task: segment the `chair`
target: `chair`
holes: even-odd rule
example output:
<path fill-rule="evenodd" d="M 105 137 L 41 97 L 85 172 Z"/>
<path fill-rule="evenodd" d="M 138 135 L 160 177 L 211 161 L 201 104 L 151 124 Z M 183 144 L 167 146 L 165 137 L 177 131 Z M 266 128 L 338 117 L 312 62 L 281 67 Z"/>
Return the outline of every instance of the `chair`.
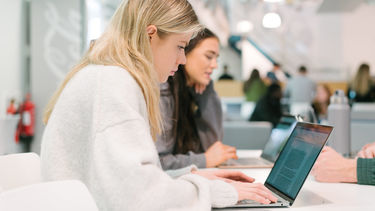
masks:
<path fill-rule="evenodd" d="M 0 185 L 1 189 L 6 190 L 22 186 L 27 185 L 38 183 L 42 181 L 41 176 L 40 158 L 37 154 L 33 153 L 22 153 L 18 154 L 13 154 L 0 156 Z"/>
<path fill-rule="evenodd" d="M 0 210 L 9 211 L 60 211 L 98 211 L 97 206 L 86 186 L 82 182 L 74 180 L 70 180 L 68 181 L 58 181 L 35 184 L 10 190 L 0 193 Z"/>

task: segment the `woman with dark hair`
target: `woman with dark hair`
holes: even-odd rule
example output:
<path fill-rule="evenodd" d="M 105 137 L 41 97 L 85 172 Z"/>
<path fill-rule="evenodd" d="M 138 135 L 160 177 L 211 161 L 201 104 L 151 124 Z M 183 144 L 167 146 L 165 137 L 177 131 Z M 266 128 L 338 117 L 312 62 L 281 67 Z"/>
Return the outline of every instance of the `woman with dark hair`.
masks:
<path fill-rule="evenodd" d="M 263 80 L 261 78 L 258 69 L 253 69 L 249 78 L 244 84 L 243 90 L 245 94 L 246 98 L 247 101 L 251 101 L 256 102 L 264 95 L 267 89 L 267 87 Z"/>
<path fill-rule="evenodd" d="M 217 58 L 219 55 L 219 40 L 210 30 L 206 29 L 193 38 L 185 49 L 186 59 L 186 64 L 180 66 L 174 77 L 169 77 L 168 82 L 161 85 L 161 109 L 164 121 L 164 132 L 158 138 L 156 143 L 162 165 L 164 169 L 175 169 L 185 167 L 193 164 L 202 168 L 216 166 L 231 158 L 237 158 L 236 149 L 232 147 L 222 144 L 223 131 L 222 124 L 222 113 L 220 100 L 213 88 L 213 83 L 210 76 L 214 69 L 217 68 Z"/>
<path fill-rule="evenodd" d="M 265 96 L 260 99 L 257 103 L 253 113 L 249 120 L 252 121 L 268 121 L 272 123 L 274 128 L 276 126 L 280 119 L 282 114 L 281 107 L 281 103 L 280 101 L 282 97 L 282 93 L 280 85 L 276 83 L 274 83 L 269 86 L 265 95 Z"/>

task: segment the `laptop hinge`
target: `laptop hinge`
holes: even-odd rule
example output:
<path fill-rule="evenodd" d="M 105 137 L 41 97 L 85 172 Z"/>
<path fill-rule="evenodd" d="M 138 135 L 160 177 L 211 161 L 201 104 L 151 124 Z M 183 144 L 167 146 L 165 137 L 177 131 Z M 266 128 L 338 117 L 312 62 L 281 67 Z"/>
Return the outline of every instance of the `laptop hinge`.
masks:
<path fill-rule="evenodd" d="M 293 203 L 295 199 L 293 199 L 280 191 L 276 188 L 268 183 L 265 183 L 264 185 L 273 192 L 275 193 L 286 201 L 289 202 L 289 206 L 291 206 Z"/>

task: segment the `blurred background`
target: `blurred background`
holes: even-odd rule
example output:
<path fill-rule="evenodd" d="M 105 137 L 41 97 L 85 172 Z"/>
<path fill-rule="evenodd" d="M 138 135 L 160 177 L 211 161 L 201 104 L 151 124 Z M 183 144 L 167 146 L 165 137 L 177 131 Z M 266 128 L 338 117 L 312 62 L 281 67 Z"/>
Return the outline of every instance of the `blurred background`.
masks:
<path fill-rule="evenodd" d="M 374 140 L 371 133 L 375 128 L 375 109 L 373 97 L 363 100 L 356 99 L 358 92 L 352 85 L 361 64 L 366 63 L 369 67 L 369 75 L 371 82 L 374 75 L 375 59 L 375 0 L 190 0 L 201 22 L 220 37 L 221 49 L 218 67 L 212 75 L 216 90 L 221 98 L 225 115 L 225 134 L 233 134 L 225 141 L 230 144 L 232 140 L 248 138 L 253 134 L 252 129 L 263 130 L 269 134 L 272 124 L 242 124 L 250 118 L 259 98 L 253 99 L 247 98 L 247 91 L 244 86 L 254 68 L 258 70 L 260 78 L 267 86 L 271 83 L 267 76 L 275 64 L 279 65 L 279 81 L 283 91 L 281 102 L 284 112 L 304 115 L 308 121 L 323 122 L 327 116 L 314 108 L 313 115 L 307 112 L 316 100 L 317 96 L 312 96 L 310 101 L 292 102 L 285 90 L 291 80 L 300 74 L 299 70 L 302 65 L 308 70 L 306 76 L 317 85 L 328 87 L 328 98 L 337 89 L 342 89 L 347 95 L 352 106 L 351 132 L 352 150 L 356 151 L 363 144 Z M 66 74 L 80 58 L 87 48 L 91 40 L 98 38 L 104 30 L 120 0 L 0 0 L 0 47 L 0 155 L 23 151 L 40 152 L 40 142 L 43 131 L 42 116 L 44 108 L 53 93 Z M 251 137 L 262 143 L 256 148 L 262 148 L 268 137 Z M 224 74 L 229 80 L 218 80 Z M 314 90 L 315 95 L 321 92 Z"/>

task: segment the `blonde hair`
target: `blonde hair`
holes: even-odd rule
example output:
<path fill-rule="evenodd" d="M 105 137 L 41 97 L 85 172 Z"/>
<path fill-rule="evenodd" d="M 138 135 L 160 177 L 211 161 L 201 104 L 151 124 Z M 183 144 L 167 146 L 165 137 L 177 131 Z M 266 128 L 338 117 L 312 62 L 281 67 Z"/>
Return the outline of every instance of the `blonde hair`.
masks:
<path fill-rule="evenodd" d="M 363 96 L 364 95 L 366 95 L 370 88 L 372 82 L 371 80 L 370 73 L 370 69 L 369 65 L 365 64 L 361 64 L 358 70 L 354 79 L 351 84 L 351 88 L 359 94 Z"/>
<path fill-rule="evenodd" d="M 77 72 L 89 64 L 108 65 L 112 65 L 119 66 L 127 70 L 134 78 L 142 90 L 146 103 L 149 117 L 150 131 L 153 138 L 156 139 L 156 135 L 161 132 L 162 124 L 159 103 L 160 94 L 159 87 L 159 82 L 153 64 L 153 59 L 149 37 L 146 31 L 147 26 L 154 25 L 158 28 L 157 34 L 162 38 L 172 33 L 191 33 L 195 34 L 202 30 L 202 26 L 199 24 L 198 19 L 190 4 L 187 0 L 124 0 L 119 6 L 112 18 L 108 27 L 101 37 L 97 39 L 80 61 L 67 75 L 60 87 L 52 97 L 46 108 L 43 121 L 46 125 L 60 95 L 66 85 Z"/>

